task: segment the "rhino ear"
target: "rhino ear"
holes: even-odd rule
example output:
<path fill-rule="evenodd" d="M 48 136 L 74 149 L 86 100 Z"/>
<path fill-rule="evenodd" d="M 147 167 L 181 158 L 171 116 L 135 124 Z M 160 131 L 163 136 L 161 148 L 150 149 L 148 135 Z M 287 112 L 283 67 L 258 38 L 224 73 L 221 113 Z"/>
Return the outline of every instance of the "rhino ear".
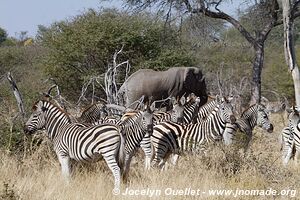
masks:
<path fill-rule="evenodd" d="M 174 97 L 172 97 L 171 100 L 170 100 L 172 105 L 176 104 L 177 102 L 176 98 Z"/>

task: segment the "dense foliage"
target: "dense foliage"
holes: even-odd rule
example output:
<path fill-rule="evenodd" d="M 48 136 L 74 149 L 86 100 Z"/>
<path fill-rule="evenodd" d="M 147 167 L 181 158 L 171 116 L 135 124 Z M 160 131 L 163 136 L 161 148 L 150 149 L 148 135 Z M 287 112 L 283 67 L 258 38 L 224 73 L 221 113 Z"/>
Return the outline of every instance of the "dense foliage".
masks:
<path fill-rule="evenodd" d="M 124 45 L 124 49 L 122 53 L 118 58 L 119 62 L 129 60 L 130 64 L 136 69 L 141 68 L 158 68 L 174 66 L 188 66 L 193 64 L 193 57 L 183 48 L 175 26 L 166 28 L 163 21 L 148 14 L 142 14 L 132 15 L 114 10 L 104 10 L 97 12 L 92 9 L 87 12 L 68 20 L 55 23 L 48 28 L 44 27 L 40 27 L 38 37 L 39 43 L 48 49 L 48 53 L 45 60 L 45 65 L 50 76 L 56 79 L 58 83 L 64 91 L 69 91 L 69 97 L 73 96 L 77 97 L 82 84 L 86 77 L 93 75 L 99 75 L 105 72 L 109 63 L 111 63 L 114 52 L 118 50 Z"/>

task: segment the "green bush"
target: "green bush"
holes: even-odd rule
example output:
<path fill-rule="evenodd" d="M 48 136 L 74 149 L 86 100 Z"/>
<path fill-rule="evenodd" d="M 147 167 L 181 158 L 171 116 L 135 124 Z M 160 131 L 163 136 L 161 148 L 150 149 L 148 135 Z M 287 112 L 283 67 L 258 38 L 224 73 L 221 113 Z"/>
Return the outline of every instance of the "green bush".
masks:
<path fill-rule="evenodd" d="M 70 98 L 78 98 L 83 82 L 84 77 L 92 75 L 99 75 L 105 72 L 109 63 L 111 63 L 113 54 L 124 45 L 123 53 L 118 56 L 118 62 L 129 60 L 134 69 L 138 69 L 144 66 L 151 68 L 163 68 L 178 65 L 186 66 L 192 64 L 193 60 L 187 51 L 181 48 L 178 34 L 175 27 L 166 27 L 163 21 L 157 19 L 149 14 L 130 14 L 113 10 L 102 10 L 98 12 L 91 10 L 72 19 L 59 22 L 52 24 L 49 28 L 45 27 L 40 27 L 38 37 L 38 41 L 50 51 L 44 60 L 48 74 L 56 80 L 64 93 Z"/>

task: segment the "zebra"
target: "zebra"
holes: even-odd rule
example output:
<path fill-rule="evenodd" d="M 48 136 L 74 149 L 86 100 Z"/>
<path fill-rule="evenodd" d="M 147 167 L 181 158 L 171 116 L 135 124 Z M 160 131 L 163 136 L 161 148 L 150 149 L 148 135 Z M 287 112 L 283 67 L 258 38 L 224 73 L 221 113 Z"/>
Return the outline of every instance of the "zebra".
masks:
<path fill-rule="evenodd" d="M 288 141 L 290 134 L 290 130 L 289 125 L 283 128 L 279 137 L 279 141 L 281 146 L 280 150 L 284 150 L 283 149 L 284 144 Z"/>
<path fill-rule="evenodd" d="M 232 110 L 232 106 L 226 98 L 217 98 L 216 100 L 218 104 L 217 105 L 209 116 L 204 121 L 200 123 L 184 125 L 172 122 L 163 122 L 155 126 L 154 125 L 153 133 L 151 139 L 154 151 L 153 150 L 154 155 L 153 164 L 158 164 L 159 167 L 163 167 L 166 161 L 171 153 L 178 155 L 180 151 L 195 150 L 199 147 L 204 146 L 204 145 L 213 141 L 217 141 L 222 138 L 222 134 L 225 128 L 225 123 L 235 123 L 235 118 Z"/>
<path fill-rule="evenodd" d="M 295 159 L 297 163 L 300 158 L 300 115 L 299 110 L 297 110 L 294 106 L 292 110 L 288 110 L 289 114 L 288 118 L 289 124 L 288 126 L 290 131 L 288 139 L 283 141 L 284 142 L 283 151 L 283 155 L 282 157 L 284 166 L 285 165 L 287 165 L 293 154 L 293 149 L 295 152 Z"/>
<path fill-rule="evenodd" d="M 102 124 L 100 125 L 87 127 L 86 125 L 78 123 L 72 123 L 68 115 L 62 110 L 51 102 L 45 100 L 41 100 L 34 104 L 32 113 L 25 125 L 24 130 L 25 133 L 31 134 L 44 128 L 47 130 L 48 136 L 53 143 L 54 148 L 61 166 L 62 175 L 68 182 L 70 175 L 70 159 L 73 159 L 77 161 L 88 162 L 92 162 L 97 161 L 102 158 L 105 160 L 114 177 L 114 190 L 119 190 L 120 186 L 120 181 L 121 171 L 124 165 L 124 139 L 117 126 L 110 124 Z"/>
<path fill-rule="evenodd" d="M 199 112 L 200 102 L 200 97 L 196 97 L 192 99 L 191 99 L 185 104 L 183 114 L 183 124 L 186 124 L 193 123 L 197 116 L 198 110 Z"/>
<path fill-rule="evenodd" d="M 206 120 L 207 116 L 216 108 L 220 102 L 225 101 L 225 98 L 218 95 L 214 98 L 215 97 L 211 97 L 212 99 L 213 100 L 208 103 L 207 103 L 200 108 L 198 112 L 196 118 L 196 123 L 201 123 L 201 122 Z M 227 98 L 226 99 L 226 101 L 231 102 L 233 99 L 233 97 L 231 96 Z"/>
<path fill-rule="evenodd" d="M 160 123 L 160 122 L 169 121 L 186 124 L 191 123 L 199 107 L 200 102 L 200 98 L 196 96 L 195 100 L 194 98 L 186 102 L 182 100 L 180 102 L 177 98 L 177 100 L 173 102 L 173 108 L 171 112 L 159 112 L 159 114 L 155 113 L 154 112 L 153 121 L 154 125 L 156 125 Z M 144 152 L 145 156 L 145 170 L 149 170 L 151 166 L 152 151 L 151 142 L 151 138 L 149 134 L 146 134 L 142 141 L 141 142 L 141 147 Z"/>
<path fill-rule="evenodd" d="M 101 103 L 96 103 L 89 106 L 82 112 L 80 117 L 79 117 L 78 121 L 82 123 L 93 123 L 97 122 L 102 119 L 108 116 L 108 112 L 107 112 L 105 104 Z"/>
<path fill-rule="evenodd" d="M 104 123 L 111 123 L 117 125 L 125 136 L 126 137 L 125 146 L 127 151 L 126 152 L 124 172 L 123 179 L 126 180 L 132 156 L 133 156 L 136 149 L 141 146 L 146 155 L 151 154 L 151 146 L 148 147 L 148 138 L 152 135 L 153 119 L 153 114 L 150 113 L 150 110 L 148 110 L 148 117 L 143 117 L 143 111 L 131 111 L 124 114 L 121 119 L 117 119 L 113 117 L 106 117 L 97 121 L 91 124 L 98 125 Z M 147 164 L 151 162 L 146 159 L 149 157 L 146 157 L 145 162 L 145 169 L 149 169 Z"/>
<path fill-rule="evenodd" d="M 232 144 L 234 135 L 238 129 L 242 132 L 246 134 L 247 138 L 246 144 L 245 147 L 245 153 L 249 147 L 249 144 L 252 138 L 252 132 L 255 126 L 261 127 L 263 129 L 268 131 L 266 132 L 272 133 L 273 131 L 273 126 L 268 117 L 268 112 L 265 106 L 261 104 L 257 103 L 258 104 L 254 104 L 247 109 L 242 113 L 240 118 L 233 124 L 227 123 L 226 126 L 225 130 L 223 134 L 223 138 L 225 145 L 229 145 Z"/>
<path fill-rule="evenodd" d="M 128 175 L 130 164 L 132 157 L 137 149 L 141 144 L 141 142 L 146 135 L 147 135 L 151 136 L 153 131 L 153 113 L 149 107 L 148 107 L 142 111 L 139 111 L 134 114 L 128 115 L 124 120 L 119 122 L 118 125 L 123 133 L 124 133 L 125 137 L 126 138 L 124 147 L 125 153 L 125 158 L 124 177 L 123 175 L 124 180 L 126 180 Z"/>

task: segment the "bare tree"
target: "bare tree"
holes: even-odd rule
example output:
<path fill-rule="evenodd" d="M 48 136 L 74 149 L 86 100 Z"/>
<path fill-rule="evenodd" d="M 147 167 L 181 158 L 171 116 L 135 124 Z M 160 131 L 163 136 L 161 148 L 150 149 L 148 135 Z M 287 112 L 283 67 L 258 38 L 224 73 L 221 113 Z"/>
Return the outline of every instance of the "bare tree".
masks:
<path fill-rule="evenodd" d="M 292 75 L 294 83 L 295 94 L 296 104 L 299 108 L 300 106 L 300 74 L 298 65 L 296 60 L 295 51 L 294 34 L 293 36 L 294 30 L 294 17 L 296 10 L 297 12 L 297 7 L 300 2 L 299 0 L 295 1 L 296 0 L 282 0 L 283 15 L 284 37 L 284 44 L 285 56 L 286 62 Z"/>
<path fill-rule="evenodd" d="M 10 72 L 7 73 L 7 78 L 10 84 L 17 102 L 18 108 L 19 108 L 19 112 L 21 115 L 23 121 L 24 121 L 25 113 L 24 105 L 22 97 L 20 92 L 15 81 Z"/>
<path fill-rule="evenodd" d="M 155 5 L 161 6 L 166 4 L 169 2 L 173 2 L 175 9 L 183 10 L 186 12 L 197 15 L 204 15 L 211 18 L 219 19 L 224 20 L 230 24 L 239 31 L 241 35 L 245 38 L 255 51 L 252 68 L 253 68 L 251 94 L 251 103 L 260 102 L 261 98 L 261 75 L 263 66 L 264 58 L 264 52 L 265 42 L 270 32 L 274 27 L 282 24 L 284 22 L 279 18 L 280 8 L 277 0 L 265 0 L 255 1 L 254 5 L 261 10 L 256 14 L 263 14 L 260 18 L 264 20 L 253 32 L 245 28 L 241 21 L 238 20 L 228 14 L 224 12 L 218 7 L 226 1 L 224 0 L 200 0 L 196 1 L 190 0 L 173 0 L 165 2 L 160 0 L 135 0 L 137 1 L 129 0 L 126 1 L 131 5 L 137 6 L 141 8 L 144 8 Z M 300 14 L 299 12 L 294 12 L 292 17 L 294 18 L 299 16 Z M 296 3 L 295 7 L 299 6 Z"/>
<path fill-rule="evenodd" d="M 112 64 L 109 65 L 106 73 L 105 74 L 105 91 L 107 98 L 107 102 L 110 104 L 118 104 L 120 103 L 118 97 L 117 77 L 118 73 L 117 69 L 122 66 L 125 65 L 126 67 L 126 72 L 125 79 L 126 79 L 130 71 L 130 67 L 129 60 L 122 62 L 118 64 L 117 61 L 117 57 L 123 50 L 124 46 L 124 44 L 120 50 L 115 52 L 113 56 L 113 60 Z"/>

